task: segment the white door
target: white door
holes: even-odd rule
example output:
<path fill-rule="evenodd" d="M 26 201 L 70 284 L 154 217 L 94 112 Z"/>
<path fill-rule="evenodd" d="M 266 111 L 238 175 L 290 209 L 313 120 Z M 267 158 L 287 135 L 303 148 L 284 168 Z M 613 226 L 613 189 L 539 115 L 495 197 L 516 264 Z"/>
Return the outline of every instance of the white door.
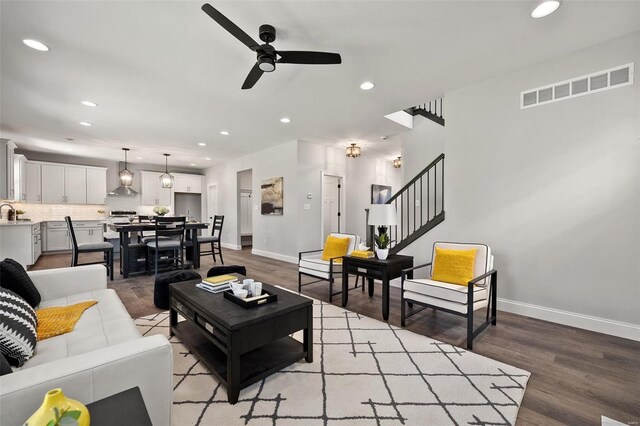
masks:
<path fill-rule="evenodd" d="M 65 191 L 65 202 L 71 204 L 87 204 L 87 181 L 86 168 L 76 167 L 67 167 L 65 169 L 65 177 L 64 181 Z"/>
<path fill-rule="evenodd" d="M 87 204 L 104 204 L 107 190 L 106 185 L 106 170 L 94 169 L 86 169 L 87 188 L 86 193 L 87 201 L 86 199 Z"/>
<path fill-rule="evenodd" d="M 41 198 L 43 203 L 63 203 L 65 199 L 65 166 L 49 165 L 41 165 L 41 183 L 42 181 L 41 190 L 42 196 Z"/>
<path fill-rule="evenodd" d="M 39 164 L 27 162 L 25 166 L 25 182 L 24 182 L 26 202 L 33 203 L 37 203 L 41 202 L 41 165 Z"/>
<path fill-rule="evenodd" d="M 241 219 L 241 235 L 244 236 L 248 235 L 252 235 L 252 196 L 250 192 L 243 192 L 239 195 L 241 195 L 240 209 L 241 209 L 240 215 Z"/>
<path fill-rule="evenodd" d="M 157 189 L 159 186 L 159 178 L 160 174 L 148 173 L 141 173 L 141 203 L 144 205 L 157 205 Z"/>
<path fill-rule="evenodd" d="M 218 194 L 217 185 L 208 185 L 207 202 L 207 217 L 210 222 L 212 220 L 214 215 L 218 214 Z"/>
<path fill-rule="evenodd" d="M 341 231 L 340 222 L 339 200 L 340 194 L 339 187 L 341 179 L 339 177 L 331 176 L 324 176 L 323 183 L 323 241 L 329 233 Z"/>
<path fill-rule="evenodd" d="M 174 183 L 173 188 L 174 192 L 189 192 L 190 179 L 188 175 L 174 174 Z"/>

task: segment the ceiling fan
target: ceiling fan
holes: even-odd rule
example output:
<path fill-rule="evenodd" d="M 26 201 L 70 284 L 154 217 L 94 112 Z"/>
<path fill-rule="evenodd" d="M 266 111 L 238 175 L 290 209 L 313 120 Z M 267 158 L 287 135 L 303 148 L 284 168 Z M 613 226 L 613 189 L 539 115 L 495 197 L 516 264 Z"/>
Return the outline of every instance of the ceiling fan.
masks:
<path fill-rule="evenodd" d="M 265 43 L 260 45 L 245 32 L 211 5 L 206 3 L 202 6 L 202 10 L 226 30 L 257 54 L 257 61 L 246 78 L 241 89 L 249 89 L 253 87 L 260 78 L 264 72 L 271 72 L 275 70 L 277 63 L 302 64 L 341 64 L 341 56 L 336 53 L 301 51 L 277 51 L 269 44 L 276 40 L 276 31 L 274 27 L 265 23 L 259 27 L 259 38 Z"/>

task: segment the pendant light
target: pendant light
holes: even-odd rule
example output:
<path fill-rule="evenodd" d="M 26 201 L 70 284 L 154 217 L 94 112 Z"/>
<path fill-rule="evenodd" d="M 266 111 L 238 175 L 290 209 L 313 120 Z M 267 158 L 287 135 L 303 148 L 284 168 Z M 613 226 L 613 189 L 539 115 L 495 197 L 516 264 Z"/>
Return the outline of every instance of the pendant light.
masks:
<path fill-rule="evenodd" d="M 168 158 L 171 154 L 163 154 L 165 157 L 165 173 L 160 176 L 159 179 L 160 179 L 162 188 L 173 188 L 174 178 L 168 171 Z"/>
<path fill-rule="evenodd" d="M 351 146 L 347 147 L 346 150 L 346 156 L 351 158 L 355 158 L 360 156 L 361 154 L 361 148 L 354 143 L 351 143 Z"/>
<path fill-rule="evenodd" d="M 394 159 L 393 162 L 393 167 L 396 168 L 401 168 L 402 164 L 402 161 L 400 156 L 396 158 L 398 159 Z"/>
<path fill-rule="evenodd" d="M 122 148 L 125 154 L 125 162 L 124 169 L 120 170 L 118 174 L 120 183 L 121 186 L 128 187 L 132 185 L 134 173 L 127 169 L 127 152 L 130 150 L 127 148 Z"/>

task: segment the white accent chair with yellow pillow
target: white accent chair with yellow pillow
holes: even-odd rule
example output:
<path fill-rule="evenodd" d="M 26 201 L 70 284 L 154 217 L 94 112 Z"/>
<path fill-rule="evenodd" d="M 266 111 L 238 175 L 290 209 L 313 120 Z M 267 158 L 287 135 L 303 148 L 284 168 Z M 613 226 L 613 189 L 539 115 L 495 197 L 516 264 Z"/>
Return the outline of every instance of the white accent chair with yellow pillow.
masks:
<path fill-rule="evenodd" d="M 494 260 L 489 246 L 481 244 L 442 242 L 435 242 L 431 262 L 402 271 L 401 298 L 401 325 L 405 327 L 407 318 L 427 308 L 444 311 L 467 318 L 467 348 L 471 351 L 474 338 L 490 324 L 496 325 L 497 279 L 497 272 L 493 267 Z M 474 311 L 487 307 L 486 320 L 477 329 L 473 329 Z M 407 278 L 408 273 L 426 267 L 430 268 L 428 278 Z M 422 306 L 422 309 L 413 309 L 414 304 Z"/>
<path fill-rule="evenodd" d="M 335 275 L 342 275 L 342 267 L 341 260 L 343 256 L 351 254 L 360 244 L 360 237 L 354 234 L 336 233 L 332 233 L 327 236 L 324 248 L 322 249 L 300 252 L 299 257 L 298 292 L 302 292 L 302 287 L 324 281 L 328 281 L 329 285 L 329 300 L 331 303 L 332 297 L 342 292 L 333 293 L 333 286 L 335 279 Z M 336 241 L 340 245 L 339 239 L 349 239 L 348 243 L 341 248 L 338 247 L 332 248 L 327 245 Z M 302 275 L 317 279 L 302 285 Z"/>

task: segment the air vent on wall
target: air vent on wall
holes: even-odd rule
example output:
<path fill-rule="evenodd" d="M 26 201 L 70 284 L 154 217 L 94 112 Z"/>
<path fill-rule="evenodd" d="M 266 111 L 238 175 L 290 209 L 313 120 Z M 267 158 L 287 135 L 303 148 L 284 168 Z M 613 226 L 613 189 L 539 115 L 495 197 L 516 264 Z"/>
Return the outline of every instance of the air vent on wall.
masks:
<path fill-rule="evenodd" d="M 594 93 L 626 86 L 633 84 L 634 67 L 634 63 L 624 65 L 605 70 L 528 90 L 521 92 L 520 104 L 522 109 L 530 108 Z"/>

